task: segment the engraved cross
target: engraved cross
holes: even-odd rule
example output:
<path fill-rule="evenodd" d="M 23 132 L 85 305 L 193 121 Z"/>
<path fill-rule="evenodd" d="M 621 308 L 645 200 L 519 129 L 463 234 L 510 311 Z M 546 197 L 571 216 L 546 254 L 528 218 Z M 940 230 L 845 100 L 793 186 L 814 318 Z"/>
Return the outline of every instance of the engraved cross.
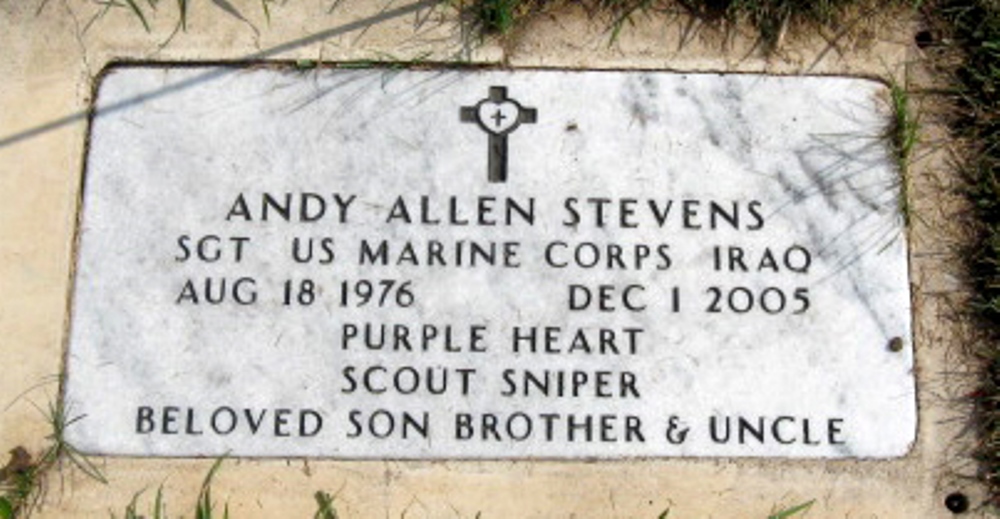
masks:
<path fill-rule="evenodd" d="M 478 124 L 480 128 L 488 134 L 488 182 L 507 182 L 507 169 L 508 147 L 507 136 L 523 123 L 531 124 L 537 122 L 537 112 L 535 108 L 523 107 L 516 101 L 507 97 L 507 87 L 491 86 L 487 98 L 480 100 L 475 106 L 463 106 L 460 110 L 460 121 L 465 122 L 473 122 Z"/>

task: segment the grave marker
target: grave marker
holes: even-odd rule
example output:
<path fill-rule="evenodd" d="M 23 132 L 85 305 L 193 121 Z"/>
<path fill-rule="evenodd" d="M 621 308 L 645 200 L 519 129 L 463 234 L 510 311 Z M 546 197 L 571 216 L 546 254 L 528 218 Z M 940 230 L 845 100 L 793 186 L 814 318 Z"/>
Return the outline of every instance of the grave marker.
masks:
<path fill-rule="evenodd" d="M 83 417 L 66 431 L 71 442 L 86 452 L 148 456 L 314 456 L 348 458 L 598 458 L 677 456 L 870 458 L 902 456 L 914 440 L 916 421 L 905 235 L 897 205 L 898 182 L 882 131 L 887 122 L 883 85 L 863 79 L 633 72 L 316 70 L 121 67 L 109 72 L 100 86 L 88 157 L 65 398 L 70 412 Z M 482 133 L 468 130 L 471 121 L 487 133 L 489 154 L 482 156 Z"/>

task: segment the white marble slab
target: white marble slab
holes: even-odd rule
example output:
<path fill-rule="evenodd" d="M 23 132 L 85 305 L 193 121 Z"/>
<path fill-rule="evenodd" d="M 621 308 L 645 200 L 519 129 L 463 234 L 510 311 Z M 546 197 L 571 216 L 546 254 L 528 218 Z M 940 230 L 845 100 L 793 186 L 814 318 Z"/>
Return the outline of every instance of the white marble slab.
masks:
<path fill-rule="evenodd" d="M 66 435 L 79 449 L 93 453 L 152 456 L 295 456 L 357 458 L 606 458 L 663 456 L 880 458 L 905 455 L 915 438 L 916 415 L 905 234 L 898 208 L 898 178 L 883 135 L 888 120 L 885 86 L 863 79 L 623 72 L 431 70 L 319 70 L 138 67 L 112 70 L 100 85 L 88 156 L 65 397 L 75 422 Z M 366 346 L 366 326 L 387 336 Z"/>

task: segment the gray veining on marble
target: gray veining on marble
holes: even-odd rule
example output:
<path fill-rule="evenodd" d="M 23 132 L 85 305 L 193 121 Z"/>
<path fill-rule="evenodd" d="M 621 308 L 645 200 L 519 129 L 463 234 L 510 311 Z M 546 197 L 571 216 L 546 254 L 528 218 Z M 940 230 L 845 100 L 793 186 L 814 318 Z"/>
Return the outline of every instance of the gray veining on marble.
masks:
<path fill-rule="evenodd" d="M 65 397 L 70 414 L 82 416 L 66 433 L 84 452 L 156 456 L 303 456 L 360 458 L 604 458 L 646 456 L 887 457 L 905 455 L 915 437 L 916 413 L 905 232 L 898 208 L 898 178 L 883 135 L 888 121 L 885 85 L 863 79 L 629 72 L 321 70 L 138 67 L 113 69 L 100 85 L 88 156 Z M 365 326 L 387 333 L 381 350 L 365 346 Z M 469 255 L 474 245 L 494 254 L 491 261 Z M 906 344 L 900 353 L 887 348 L 894 336 Z M 550 376 L 547 396 L 539 387 Z"/>

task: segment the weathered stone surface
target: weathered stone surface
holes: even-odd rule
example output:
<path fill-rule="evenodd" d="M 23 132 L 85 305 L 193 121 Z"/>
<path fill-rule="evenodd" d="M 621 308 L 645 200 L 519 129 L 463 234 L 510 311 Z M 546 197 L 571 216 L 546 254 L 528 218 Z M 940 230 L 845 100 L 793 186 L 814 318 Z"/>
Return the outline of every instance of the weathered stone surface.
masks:
<path fill-rule="evenodd" d="M 916 414 L 906 253 L 896 173 L 882 136 L 887 120 L 882 84 L 862 79 L 632 72 L 320 70 L 201 68 L 119 68 L 109 73 L 100 89 L 91 133 L 68 365 L 67 403 L 83 417 L 68 432 L 76 446 L 94 453 L 167 456 L 220 455 L 379 458 L 573 458 L 650 456 L 889 457 L 905 455 L 915 438 Z"/>

